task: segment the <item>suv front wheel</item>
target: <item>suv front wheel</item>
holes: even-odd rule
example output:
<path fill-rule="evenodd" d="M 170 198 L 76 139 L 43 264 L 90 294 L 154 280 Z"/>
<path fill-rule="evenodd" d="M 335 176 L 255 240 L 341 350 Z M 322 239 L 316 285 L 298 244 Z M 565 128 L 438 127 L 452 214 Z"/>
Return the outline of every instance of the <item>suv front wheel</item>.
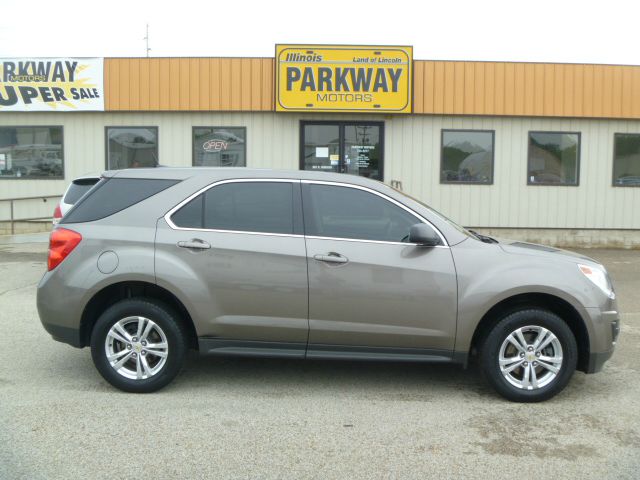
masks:
<path fill-rule="evenodd" d="M 120 301 L 106 309 L 94 325 L 91 337 L 91 350 L 94 363 L 101 375 L 112 385 L 127 392 L 144 393 L 156 391 L 165 386 L 178 374 L 183 364 L 187 349 L 186 334 L 176 315 L 169 307 L 153 299 L 134 298 Z"/>
<path fill-rule="evenodd" d="M 570 328 L 558 315 L 542 309 L 532 308 L 511 313 L 498 322 L 487 335 L 480 349 L 480 365 L 486 379 L 500 394 L 511 401 L 526 402 L 537 402 L 546 400 L 556 395 L 567 385 L 575 370 L 577 362 L 577 347 L 575 338 Z"/>

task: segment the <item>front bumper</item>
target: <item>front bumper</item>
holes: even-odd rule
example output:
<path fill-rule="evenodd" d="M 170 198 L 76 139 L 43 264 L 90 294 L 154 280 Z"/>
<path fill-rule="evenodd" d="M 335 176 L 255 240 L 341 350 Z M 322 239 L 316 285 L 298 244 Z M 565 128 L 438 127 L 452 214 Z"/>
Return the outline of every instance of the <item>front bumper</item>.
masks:
<path fill-rule="evenodd" d="M 614 352 L 620 331 L 620 317 L 617 309 L 614 310 L 602 311 L 598 309 L 591 309 L 592 325 L 596 328 L 592 340 L 586 373 L 596 373 L 602 370 L 605 363 L 610 359 Z"/>
<path fill-rule="evenodd" d="M 607 352 L 597 353 L 591 353 L 589 357 L 589 362 L 587 368 L 586 373 L 596 373 L 602 370 L 604 365 L 611 357 L 613 355 L 614 349 Z"/>

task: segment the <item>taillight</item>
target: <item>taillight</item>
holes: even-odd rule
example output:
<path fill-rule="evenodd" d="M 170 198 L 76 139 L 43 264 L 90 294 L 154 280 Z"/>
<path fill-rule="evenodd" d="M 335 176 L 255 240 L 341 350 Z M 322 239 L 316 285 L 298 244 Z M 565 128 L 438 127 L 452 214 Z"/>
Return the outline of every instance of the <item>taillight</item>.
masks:
<path fill-rule="evenodd" d="M 62 216 L 63 216 L 61 211 L 60 204 L 59 204 L 55 207 L 53 215 L 53 224 L 55 225 L 61 220 Z"/>
<path fill-rule="evenodd" d="M 82 235 L 74 231 L 63 228 L 59 228 L 52 231 L 50 235 L 48 263 L 48 270 L 50 271 L 57 267 L 73 250 L 78 245 L 82 239 Z"/>

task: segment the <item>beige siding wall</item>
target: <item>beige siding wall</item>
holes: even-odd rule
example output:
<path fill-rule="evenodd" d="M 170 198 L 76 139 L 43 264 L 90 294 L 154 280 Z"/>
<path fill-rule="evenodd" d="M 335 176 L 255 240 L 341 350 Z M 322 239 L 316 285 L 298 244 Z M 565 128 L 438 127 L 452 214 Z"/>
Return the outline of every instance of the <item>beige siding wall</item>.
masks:
<path fill-rule="evenodd" d="M 368 116 L 285 114 L 266 113 L 92 113 L 62 114 L 52 113 L 0 114 L 0 125 L 63 125 L 64 131 L 65 180 L 0 180 L 0 198 L 62 193 L 71 179 L 89 172 L 97 172 L 105 169 L 105 126 L 132 125 L 159 127 L 159 158 L 161 164 L 171 166 L 189 166 L 192 158 L 191 140 L 192 126 L 247 126 L 247 162 L 249 167 L 298 169 L 299 159 L 299 120 L 304 119 L 340 120 L 355 119 L 385 121 L 385 181 L 400 180 L 405 191 L 423 200 L 464 225 L 490 227 L 531 228 L 571 228 L 640 229 L 640 188 L 615 188 L 611 186 L 613 146 L 613 133 L 618 132 L 640 132 L 640 121 L 576 120 L 533 118 L 440 116 Z M 495 165 L 494 184 L 490 186 L 466 185 L 443 185 L 439 183 L 441 128 L 495 130 Z M 529 130 L 581 131 L 580 187 L 526 186 L 527 134 Z M 35 202 L 18 213 L 25 216 L 50 215 L 53 205 Z M 6 218 L 6 208 L 0 202 L 0 219 Z"/>
<path fill-rule="evenodd" d="M 640 132 L 640 121 L 544 119 L 530 118 L 399 116 L 388 122 L 386 153 L 386 181 L 401 180 L 405 191 L 422 199 L 464 225 L 491 227 L 546 228 L 640 228 L 640 188 L 628 188 L 612 187 L 613 151 L 613 137 L 615 132 Z M 495 130 L 495 168 L 493 185 L 443 185 L 439 184 L 440 132 L 442 128 Z M 569 131 L 581 133 L 580 183 L 579 187 L 543 186 L 527 186 L 527 143 L 529 130 Z"/>

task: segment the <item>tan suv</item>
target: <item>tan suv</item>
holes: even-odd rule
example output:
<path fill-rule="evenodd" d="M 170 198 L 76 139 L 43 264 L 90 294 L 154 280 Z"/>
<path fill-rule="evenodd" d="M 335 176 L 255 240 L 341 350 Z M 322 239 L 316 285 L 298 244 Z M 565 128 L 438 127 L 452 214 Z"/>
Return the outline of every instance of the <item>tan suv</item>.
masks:
<path fill-rule="evenodd" d="M 202 354 L 427 362 L 454 362 L 466 366 L 472 358 L 499 393 L 515 401 L 539 401 L 552 397 L 566 386 L 576 368 L 588 373 L 598 372 L 613 352 L 620 325 L 612 284 L 603 266 L 587 257 L 539 245 L 497 240 L 463 229 L 422 203 L 378 182 L 354 176 L 316 172 L 201 168 L 110 171 L 65 215 L 51 235 L 49 267 L 38 287 L 38 307 L 42 323 L 54 338 L 77 347 L 91 346 L 94 363 L 105 379 L 120 389 L 136 392 L 155 391 L 170 382 L 180 370 L 188 347 L 198 349 Z"/>

